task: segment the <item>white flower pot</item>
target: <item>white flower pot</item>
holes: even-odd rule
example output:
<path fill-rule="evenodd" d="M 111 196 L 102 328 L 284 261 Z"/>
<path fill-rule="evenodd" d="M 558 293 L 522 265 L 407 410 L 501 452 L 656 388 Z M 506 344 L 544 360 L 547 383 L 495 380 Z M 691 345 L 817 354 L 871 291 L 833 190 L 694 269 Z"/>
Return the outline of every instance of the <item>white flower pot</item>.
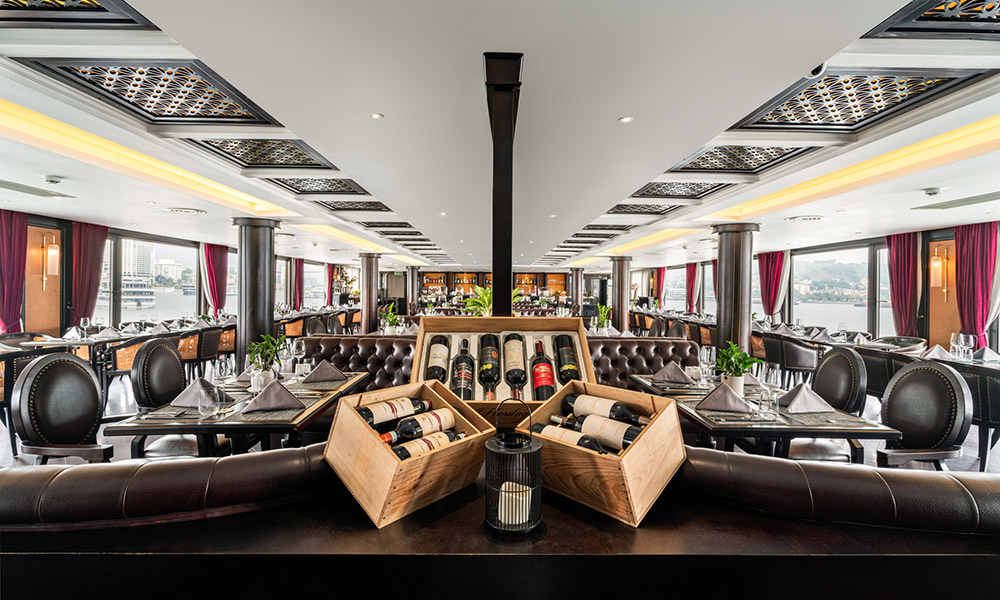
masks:
<path fill-rule="evenodd" d="M 606 337 L 610 336 L 609 328 L 606 326 L 604 327 L 598 327 L 597 332 L 598 337 Z"/>
<path fill-rule="evenodd" d="M 251 374 L 251 384 L 250 389 L 251 393 L 258 393 L 274 380 L 274 374 L 273 370 L 269 369 L 261 371 L 254 369 Z"/>
<path fill-rule="evenodd" d="M 723 374 L 722 377 L 722 382 L 733 390 L 736 394 L 742 398 L 744 395 L 744 379 L 742 375 L 738 376 L 734 376 Z"/>

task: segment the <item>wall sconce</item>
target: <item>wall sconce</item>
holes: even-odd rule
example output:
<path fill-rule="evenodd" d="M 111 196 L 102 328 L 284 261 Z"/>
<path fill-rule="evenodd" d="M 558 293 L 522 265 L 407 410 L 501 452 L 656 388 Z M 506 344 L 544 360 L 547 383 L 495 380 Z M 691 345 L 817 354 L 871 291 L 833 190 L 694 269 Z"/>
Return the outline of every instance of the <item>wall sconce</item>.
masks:
<path fill-rule="evenodd" d="M 43 233 L 42 254 L 42 290 L 45 292 L 48 276 L 59 276 L 60 252 L 60 247 L 56 242 L 56 238 L 54 234 Z M 51 244 L 46 244 L 46 239 L 51 234 L 53 239 Z"/>
<path fill-rule="evenodd" d="M 947 282 L 948 280 L 948 247 L 944 248 L 945 252 L 943 257 L 939 256 L 938 252 L 941 246 L 939 245 L 934 248 L 934 255 L 930 261 L 930 287 L 934 288 L 941 287 L 944 294 L 945 303 L 947 302 L 948 292 Z"/>

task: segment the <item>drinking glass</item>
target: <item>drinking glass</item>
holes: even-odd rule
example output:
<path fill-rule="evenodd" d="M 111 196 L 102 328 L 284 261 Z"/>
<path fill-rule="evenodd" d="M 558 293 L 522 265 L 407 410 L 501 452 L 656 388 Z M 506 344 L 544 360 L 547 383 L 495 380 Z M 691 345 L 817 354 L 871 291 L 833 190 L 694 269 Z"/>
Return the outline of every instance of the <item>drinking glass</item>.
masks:
<path fill-rule="evenodd" d="M 845 322 L 842 322 L 838 323 L 838 332 L 842 332 L 846 333 L 846 328 L 847 326 Z"/>
<path fill-rule="evenodd" d="M 91 320 L 87 317 L 82 317 L 80 321 L 80 326 L 82 330 L 82 338 L 88 338 L 88 329 L 91 325 Z"/>
<path fill-rule="evenodd" d="M 961 338 L 962 334 L 957 332 L 951 334 L 950 339 L 950 343 L 949 352 L 959 358 L 962 351 L 961 344 Z"/>
<path fill-rule="evenodd" d="M 292 347 L 292 353 L 296 360 L 296 365 L 295 370 L 297 375 L 303 377 L 308 373 L 309 365 L 304 364 L 303 360 L 306 354 L 306 347 L 305 340 L 301 338 L 296 338 Z"/>
<path fill-rule="evenodd" d="M 200 418 L 204 419 L 214 417 L 219 411 L 219 404 L 218 387 L 210 391 L 201 387 L 198 394 L 198 409 Z"/>
<path fill-rule="evenodd" d="M 962 350 L 962 360 L 971 361 L 976 340 L 975 336 L 970 334 L 960 334 L 960 342 Z"/>
<path fill-rule="evenodd" d="M 94 324 L 99 328 L 103 328 L 105 323 L 105 320 L 103 316 L 98 315 L 94 319 Z"/>

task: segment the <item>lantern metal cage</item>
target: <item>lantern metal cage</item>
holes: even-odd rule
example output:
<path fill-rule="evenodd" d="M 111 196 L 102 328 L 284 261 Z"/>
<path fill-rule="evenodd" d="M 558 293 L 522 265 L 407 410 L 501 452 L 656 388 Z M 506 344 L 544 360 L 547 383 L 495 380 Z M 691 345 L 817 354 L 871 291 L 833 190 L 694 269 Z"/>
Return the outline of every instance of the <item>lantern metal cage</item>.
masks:
<path fill-rule="evenodd" d="M 542 482 L 541 459 L 542 442 L 531 435 L 514 431 L 500 433 L 498 428 L 498 433 L 486 441 L 486 523 L 501 532 L 522 533 L 531 531 L 541 523 L 541 486 Z M 501 405 L 510 399 L 505 399 L 497 405 L 497 415 Z"/>

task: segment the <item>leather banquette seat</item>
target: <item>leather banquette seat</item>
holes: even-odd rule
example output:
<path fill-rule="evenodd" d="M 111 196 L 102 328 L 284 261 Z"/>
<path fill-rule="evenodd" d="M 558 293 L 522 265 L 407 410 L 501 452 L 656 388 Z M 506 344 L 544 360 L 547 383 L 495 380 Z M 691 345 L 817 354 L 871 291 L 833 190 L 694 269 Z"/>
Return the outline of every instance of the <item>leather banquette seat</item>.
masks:
<path fill-rule="evenodd" d="M 630 379 L 631 374 L 646 375 L 654 374 L 669 362 L 674 362 L 681 366 L 698 366 L 699 344 L 690 340 L 644 337 L 627 338 L 615 337 L 588 337 L 589 345 L 597 383 L 609 386 L 639 390 Z"/>

